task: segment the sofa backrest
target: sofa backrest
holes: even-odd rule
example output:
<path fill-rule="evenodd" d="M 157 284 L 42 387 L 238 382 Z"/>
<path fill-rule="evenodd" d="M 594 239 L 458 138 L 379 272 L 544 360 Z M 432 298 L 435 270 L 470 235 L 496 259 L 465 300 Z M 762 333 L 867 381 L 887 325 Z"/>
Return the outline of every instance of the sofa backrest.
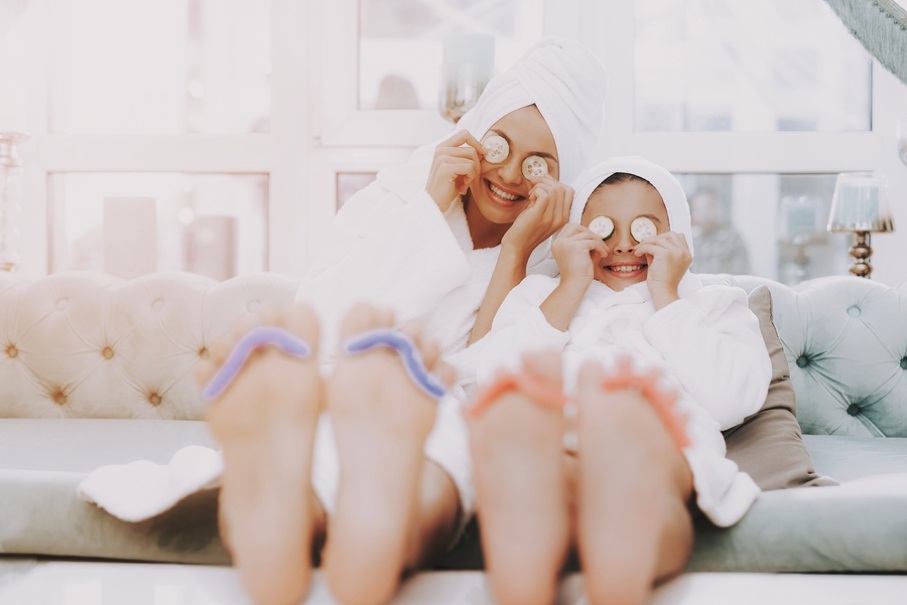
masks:
<path fill-rule="evenodd" d="M 804 433 L 898 437 L 907 437 L 907 283 L 895 288 L 855 276 L 833 276 L 809 280 L 792 287 L 770 280 L 753 276 L 701 275 L 704 284 L 736 285 L 749 292 L 759 285 L 767 285 L 772 292 L 774 321 L 786 353 L 797 400 L 797 417 Z"/>
<path fill-rule="evenodd" d="M 32 280 L 0 271 L 0 417 L 201 419 L 203 407 L 191 372 L 196 360 L 207 353 L 207 345 L 243 322 L 254 324 L 262 307 L 292 303 L 297 283 L 290 277 L 274 274 L 261 274 L 219 282 L 190 273 L 156 273 L 129 281 L 99 273 L 79 272 L 63 273 Z"/>
<path fill-rule="evenodd" d="M 0 417 L 201 419 L 203 407 L 192 374 L 193 365 L 209 344 L 238 325 L 256 323 L 261 309 L 268 305 L 284 305 L 293 302 L 297 282 L 291 277 L 268 272 L 219 282 L 190 273 L 157 273 L 128 281 L 100 273 L 72 272 L 31 279 L 0 271 Z M 763 283 L 772 291 L 775 323 L 785 349 L 796 394 L 798 419 L 805 433 L 907 437 L 907 283 L 895 289 L 869 280 L 848 276 L 818 278 L 790 287 L 771 280 L 750 276 L 702 275 L 703 283 L 740 286 L 748 292 Z"/>

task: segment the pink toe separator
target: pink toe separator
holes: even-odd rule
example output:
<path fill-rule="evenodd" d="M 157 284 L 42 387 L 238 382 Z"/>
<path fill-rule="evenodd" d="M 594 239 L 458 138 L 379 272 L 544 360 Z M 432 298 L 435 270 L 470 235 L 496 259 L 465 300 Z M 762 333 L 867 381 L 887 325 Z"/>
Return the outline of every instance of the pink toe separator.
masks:
<path fill-rule="evenodd" d="M 500 374 L 494 382 L 480 391 L 477 395 L 472 405 L 467 410 L 468 415 L 475 418 L 481 415 L 505 393 L 513 390 L 517 390 L 525 394 L 537 403 L 559 410 L 563 409 L 567 401 L 567 397 L 560 388 L 544 381 L 534 375 L 524 372 L 514 373 L 508 372 Z"/>
<path fill-rule="evenodd" d="M 602 387 L 609 391 L 636 388 L 649 401 L 678 448 L 682 450 L 691 443 L 686 431 L 687 418 L 675 408 L 677 397 L 675 392 L 663 389 L 659 385 L 660 373 L 654 369 L 642 374 L 636 372 L 629 358 L 622 358 L 619 362 L 616 370 L 607 374 L 602 382 Z"/>

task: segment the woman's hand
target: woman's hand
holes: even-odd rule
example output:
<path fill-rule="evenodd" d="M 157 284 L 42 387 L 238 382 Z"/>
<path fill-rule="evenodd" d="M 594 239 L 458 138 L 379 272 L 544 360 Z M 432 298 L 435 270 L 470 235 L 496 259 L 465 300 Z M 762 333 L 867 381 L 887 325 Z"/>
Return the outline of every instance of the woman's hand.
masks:
<path fill-rule="evenodd" d="M 484 147 L 467 130 L 460 130 L 448 139 L 440 143 L 436 148 L 426 184 L 426 190 L 439 207 L 442 212 L 446 212 L 455 198 L 465 193 L 481 172 L 480 161 L 484 154 Z"/>
<path fill-rule="evenodd" d="M 607 256 L 610 252 L 605 243 L 601 238 L 582 225 L 568 222 L 563 228 L 552 243 L 552 253 L 559 269 L 561 284 L 574 284 L 584 292 L 594 278 L 593 252 L 597 252 L 603 256 Z"/>
<path fill-rule="evenodd" d="M 678 292 L 679 283 L 690 266 L 692 259 L 687 242 L 682 234 L 675 232 L 667 232 L 646 239 L 635 247 L 634 253 L 640 257 L 645 255 L 648 266 L 647 277 L 647 286 L 658 310 L 670 303 L 679 299 Z"/>
<path fill-rule="evenodd" d="M 527 261 L 533 250 L 546 239 L 567 223 L 574 192 L 572 188 L 558 181 L 549 175 L 532 180 L 533 186 L 530 191 L 528 206 L 518 217 L 503 237 L 502 248 L 507 248 Z"/>

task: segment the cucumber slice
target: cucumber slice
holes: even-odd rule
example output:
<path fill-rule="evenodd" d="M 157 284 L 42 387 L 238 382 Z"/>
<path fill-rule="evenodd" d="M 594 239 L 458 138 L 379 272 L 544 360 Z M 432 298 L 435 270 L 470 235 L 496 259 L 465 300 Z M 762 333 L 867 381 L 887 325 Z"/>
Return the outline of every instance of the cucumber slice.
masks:
<path fill-rule="evenodd" d="M 547 163 L 542 157 L 535 155 L 531 155 L 524 160 L 522 164 L 522 174 L 527 180 L 540 178 L 548 173 L 548 168 Z"/>
<path fill-rule="evenodd" d="M 509 155 L 509 145 L 506 139 L 497 134 L 487 134 L 481 142 L 485 150 L 485 154 L 484 159 L 489 162 L 495 164 L 503 162 Z"/>
<path fill-rule="evenodd" d="M 587 228 L 595 234 L 601 237 L 603 241 L 607 240 L 614 234 L 614 224 L 612 219 L 603 215 L 595 217 L 589 224 Z"/>
<path fill-rule="evenodd" d="M 632 220 L 630 227 L 630 232 L 633 239 L 640 243 L 645 239 L 653 236 L 657 234 L 657 229 L 653 221 L 647 217 L 639 216 Z"/>

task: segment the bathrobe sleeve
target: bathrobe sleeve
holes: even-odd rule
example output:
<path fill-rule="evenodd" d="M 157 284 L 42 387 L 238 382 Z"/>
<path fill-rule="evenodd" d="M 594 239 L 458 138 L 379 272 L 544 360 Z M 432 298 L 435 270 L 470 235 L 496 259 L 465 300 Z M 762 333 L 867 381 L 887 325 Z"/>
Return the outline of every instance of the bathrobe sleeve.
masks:
<path fill-rule="evenodd" d="M 559 278 L 542 275 L 529 275 L 508 294 L 497 313 L 490 332 L 480 341 L 482 347 L 478 355 L 477 370 L 477 380 L 479 387 L 492 381 L 500 370 L 518 370 L 522 354 L 528 351 L 553 350 L 562 351 L 569 341 L 569 333 L 557 329 L 550 325 L 539 307 L 559 283 Z"/>
<path fill-rule="evenodd" d="M 650 344 L 658 350 L 684 388 L 720 425 L 722 430 L 738 425 L 748 416 L 756 412 L 764 402 L 771 377 L 771 365 L 756 317 L 748 308 L 746 294 L 742 289 L 722 286 L 709 286 L 670 304 L 655 313 L 643 326 L 644 335 Z"/>
<path fill-rule="evenodd" d="M 313 303 L 322 316 L 340 317 L 352 303 L 362 300 L 395 309 L 399 323 L 417 317 L 431 310 L 449 292 L 468 280 L 470 273 L 463 249 L 455 237 L 439 208 L 424 189 L 405 198 L 375 181 L 352 197 L 341 209 L 332 222 L 313 266 L 302 280 L 296 298 Z"/>

